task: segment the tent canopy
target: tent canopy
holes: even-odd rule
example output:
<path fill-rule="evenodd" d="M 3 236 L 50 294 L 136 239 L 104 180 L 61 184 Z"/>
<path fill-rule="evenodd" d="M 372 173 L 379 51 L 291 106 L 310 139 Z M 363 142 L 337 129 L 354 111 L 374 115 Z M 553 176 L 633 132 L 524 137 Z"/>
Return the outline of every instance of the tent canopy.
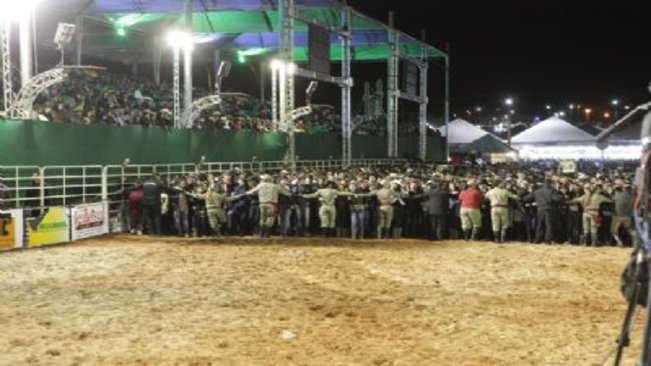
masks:
<path fill-rule="evenodd" d="M 496 137 L 490 134 L 486 134 L 473 142 L 454 150 L 455 152 L 466 153 L 474 152 L 483 153 L 506 153 L 516 151 Z"/>
<path fill-rule="evenodd" d="M 596 139 L 595 137 L 577 127 L 557 117 L 553 117 L 546 120 L 542 121 L 517 135 L 513 137 L 512 144 L 547 144 L 570 143 L 594 143 Z"/>
<path fill-rule="evenodd" d="M 439 130 L 442 136 L 448 137 L 448 144 L 468 144 L 488 134 L 488 132 L 462 119 L 456 119 L 448 123 L 448 132 L 449 136 L 445 136 L 446 130 L 445 126 L 440 127 Z"/>
<path fill-rule="evenodd" d="M 169 29 L 184 24 L 183 1 L 175 0 L 138 1 L 130 0 L 58 0 L 39 3 L 37 12 L 39 43 L 54 47 L 51 38 L 59 21 L 74 23 L 80 16 L 84 18 L 84 54 L 129 62 L 150 59 L 142 57 L 143 47 Z M 205 0 L 193 1 L 192 30 L 195 43 L 215 47 L 226 46 L 242 57 L 273 53 L 279 46 L 279 24 L 278 0 Z M 388 26 L 353 9 L 351 15 L 352 61 L 384 61 L 389 57 L 388 36 Z M 341 15 L 337 2 L 330 0 L 295 0 L 298 15 L 318 20 L 332 27 L 341 28 Z M 419 58 L 424 50 L 426 58 L 434 59 L 446 57 L 445 53 L 402 32 L 398 32 L 401 52 L 412 57 Z M 308 25 L 297 20 L 295 24 L 294 59 L 298 62 L 307 61 Z M 330 56 L 332 61 L 341 60 L 341 42 L 338 34 L 331 34 Z"/>

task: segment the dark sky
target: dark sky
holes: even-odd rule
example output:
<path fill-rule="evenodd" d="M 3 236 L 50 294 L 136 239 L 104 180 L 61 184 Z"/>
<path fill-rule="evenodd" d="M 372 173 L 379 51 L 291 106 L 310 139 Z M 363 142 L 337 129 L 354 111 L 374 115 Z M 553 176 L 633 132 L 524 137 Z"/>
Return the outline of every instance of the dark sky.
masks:
<path fill-rule="evenodd" d="M 386 20 L 388 11 L 394 9 L 397 27 L 413 35 L 419 35 L 422 28 L 426 29 L 430 43 L 442 49 L 449 42 L 452 67 L 452 105 L 455 112 L 478 105 L 494 109 L 507 96 L 514 96 L 522 116 L 544 113 L 544 104 L 553 104 L 555 109 L 573 102 L 591 106 L 596 109 L 607 107 L 613 98 L 619 98 L 624 105 L 649 100 L 645 85 L 651 80 L 651 10 L 651 1 L 553 0 L 498 0 L 494 1 L 474 0 L 417 0 L 387 1 L 349 0 L 351 6 L 380 20 Z M 434 76 L 432 88 L 439 87 Z"/>

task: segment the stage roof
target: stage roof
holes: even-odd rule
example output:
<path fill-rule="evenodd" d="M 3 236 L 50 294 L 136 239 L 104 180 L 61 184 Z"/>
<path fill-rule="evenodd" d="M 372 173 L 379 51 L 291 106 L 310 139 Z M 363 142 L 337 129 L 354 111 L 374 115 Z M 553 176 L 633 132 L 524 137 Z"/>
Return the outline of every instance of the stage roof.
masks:
<path fill-rule="evenodd" d="M 183 0 L 58 0 L 39 3 L 37 11 L 37 30 L 40 44 L 53 46 L 51 38 L 60 21 L 73 23 L 77 17 L 84 16 L 84 54 L 117 60 L 129 63 L 136 60 L 147 61 L 152 59 L 143 54 L 154 38 L 161 35 L 169 29 L 184 24 Z M 238 56 L 245 57 L 275 53 L 279 43 L 277 0 L 195 0 L 192 23 L 195 43 L 215 47 L 225 47 L 234 51 Z M 353 61 L 385 61 L 389 55 L 388 39 L 388 26 L 353 9 L 351 17 L 352 30 Z M 327 0 L 296 0 L 296 7 L 300 15 L 317 19 L 333 27 L 340 27 L 341 18 L 334 2 Z M 297 20 L 295 24 L 294 58 L 296 62 L 307 61 L 307 25 Z M 399 33 L 401 52 L 416 58 L 421 56 L 420 41 L 404 33 Z M 340 40 L 338 34 L 331 34 L 331 61 L 341 60 Z M 445 53 L 432 46 L 425 45 L 427 58 L 434 59 L 446 57 Z"/>

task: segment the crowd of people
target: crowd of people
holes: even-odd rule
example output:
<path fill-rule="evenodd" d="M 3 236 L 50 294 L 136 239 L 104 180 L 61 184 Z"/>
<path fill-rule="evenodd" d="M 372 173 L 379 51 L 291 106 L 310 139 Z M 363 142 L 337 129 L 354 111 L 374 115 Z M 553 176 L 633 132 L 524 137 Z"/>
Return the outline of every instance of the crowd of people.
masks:
<path fill-rule="evenodd" d="M 46 89 L 35 101 L 35 110 L 43 120 L 55 122 L 82 124 L 103 123 L 116 126 L 133 125 L 144 125 L 166 127 L 173 127 L 173 91 L 170 83 L 162 82 L 157 85 L 150 79 L 106 72 L 72 72 L 66 81 Z M 267 132 L 273 130 L 270 100 L 263 101 L 248 94 L 231 93 L 223 97 L 222 106 L 205 111 L 194 124 L 198 128 L 218 128 L 232 130 L 248 130 L 260 132 Z M 335 107 L 321 105 L 315 107 L 312 113 L 296 121 L 297 132 L 315 133 L 324 132 L 338 132 L 341 128 L 341 116 Z M 352 133 L 367 135 L 380 135 L 384 133 L 385 119 L 379 118 L 376 120 L 357 123 Z M 209 91 L 202 88 L 195 88 L 193 94 L 195 99 L 208 95 Z M 404 129 L 407 124 L 401 124 L 401 133 L 408 133 Z"/>
<path fill-rule="evenodd" d="M 634 168 L 627 167 L 584 166 L 579 174 L 561 175 L 553 165 L 545 163 L 510 164 L 460 167 L 426 165 L 356 168 L 329 171 L 314 169 L 293 173 L 286 171 L 273 174 L 257 174 L 234 171 L 216 175 L 202 173 L 170 178 L 152 177 L 143 181 L 128 182 L 125 189 L 116 189 L 112 199 L 120 204 L 119 224 L 134 233 L 189 236 L 242 235 L 322 236 L 359 239 L 370 238 L 409 238 L 481 240 L 490 240 L 500 243 L 514 241 L 541 243 L 563 243 L 593 245 L 629 245 L 633 239 Z"/>

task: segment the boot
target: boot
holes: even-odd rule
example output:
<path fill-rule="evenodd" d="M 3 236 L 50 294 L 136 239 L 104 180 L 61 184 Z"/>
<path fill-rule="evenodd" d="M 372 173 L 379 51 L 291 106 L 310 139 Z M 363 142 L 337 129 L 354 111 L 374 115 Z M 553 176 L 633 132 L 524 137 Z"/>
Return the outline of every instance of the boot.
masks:
<path fill-rule="evenodd" d="M 500 232 L 498 231 L 493 231 L 494 241 L 496 243 L 500 243 Z"/>
<path fill-rule="evenodd" d="M 507 229 L 502 229 L 500 239 L 501 242 L 504 243 L 506 242 L 507 234 Z"/>
<path fill-rule="evenodd" d="M 342 229 L 340 228 L 336 228 L 336 237 L 342 237 Z"/>
<path fill-rule="evenodd" d="M 588 246 L 588 234 L 584 234 L 579 237 L 579 244 L 583 246 Z"/>
<path fill-rule="evenodd" d="M 464 241 L 469 241 L 471 236 L 471 230 L 463 230 L 463 237 Z"/>
<path fill-rule="evenodd" d="M 617 246 L 622 247 L 624 246 L 622 241 L 620 237 L 618 236 L 620 235 L 614 234 L 613 235 L 613 236 L 617 244 Z"/>
<path fill-rule="evenodd" d="M 596 233 L 591 233 L 591 243 L 593 247 L 595 247 L 599 246 L 598 239 L 598 234 Z"/>
<path fill-rule="evenodd" d="M 377 230 L 377 239 L 382 239 L 383 235 L 383 229 L 382 227 L 378 227 Z"/>
<path fill-rule="evenodd" d="M 476 241 L 478 238 L 479 233 L 479 229 L 478 228 L 474 228 L 472 229 L 471 240 Z"/>
<path fill-rule="evenodd" d="M 402 229 L 403 228 L 394 228 L 393 231 L 393 238 L 396 239 L 401 239 Z"/>
<path fill-rule="evenodd" d="M 351 227 L 351 239 L 355 240 L 356 238 L 357 240 L 357 228 L 355 227 Z"/>
<path fill-rule="evenodd" d="M 260 227 L 259 231 L 260 233 L 260 238 L 264 238 L 266 237 L 267 229 L 264 227 Z"/>
<path fill-rule="evenodd" d="M 364 226 L 362 226 L 359 230 L 359 239 L 364 239 Z"/>

